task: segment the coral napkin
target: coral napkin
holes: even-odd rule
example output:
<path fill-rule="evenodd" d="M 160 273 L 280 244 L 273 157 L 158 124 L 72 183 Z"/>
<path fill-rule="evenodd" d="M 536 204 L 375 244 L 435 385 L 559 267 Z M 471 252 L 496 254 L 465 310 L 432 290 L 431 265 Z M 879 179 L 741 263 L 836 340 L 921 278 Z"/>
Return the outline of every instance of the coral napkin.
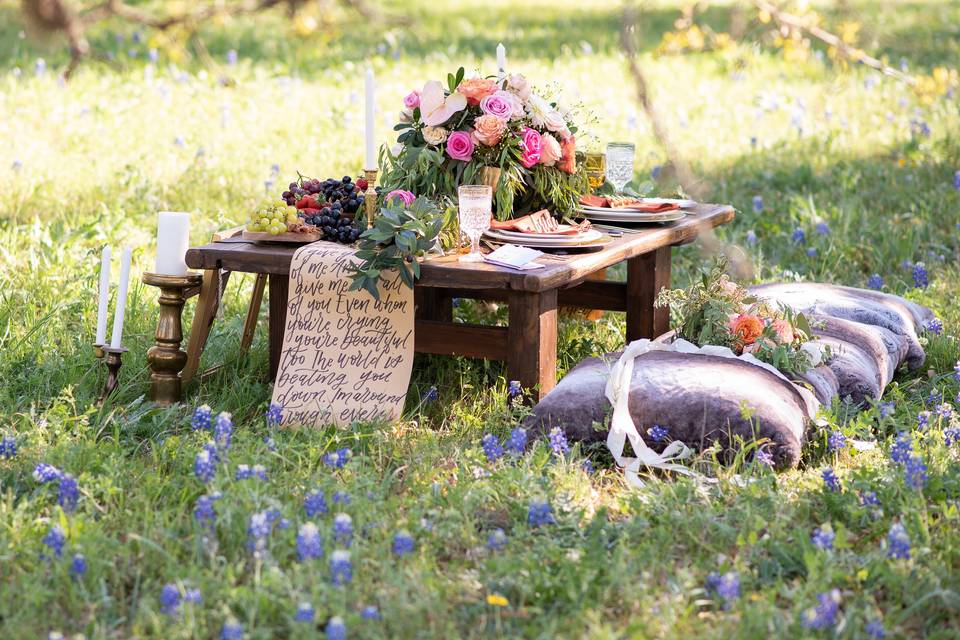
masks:
<path fill-rule="evenodd" d="M 583 195 L 580 200 L 581 204 L 595 207 L 599 207 L 615 209 L 622 208 L 628 208 L 649 213 L 657 213 L 675 210 L 679 208 L 678 204 L 665 202 L 661 203 L 646 203 L 639 199 L 620 197 L 613 199 L 600 196 L 590 195 Z"/>

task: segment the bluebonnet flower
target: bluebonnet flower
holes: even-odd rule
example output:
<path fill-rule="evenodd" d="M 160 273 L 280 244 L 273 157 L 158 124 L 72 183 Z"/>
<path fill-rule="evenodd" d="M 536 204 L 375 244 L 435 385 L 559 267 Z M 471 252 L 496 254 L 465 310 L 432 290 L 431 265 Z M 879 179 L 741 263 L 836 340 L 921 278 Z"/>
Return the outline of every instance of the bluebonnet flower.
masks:
<path fill-rule="evenodd" d="M 875 290 L 881 290 L 884 284 L 883 278 L 878 274 L 873 274 L 868 278 L 866 286 L 870 289 Z"/>
<path fill-rule="evenodd" d="M 912 453 L 912 440 L 911 435 L 905 432 L 901 432 L 896 439 L 891 447 L 890 456 L 895 463 L 905 464 Z"/>
<path fill-rule="evenodd" d="M 829 451 L 834 452 L 845 448 L 847 444 L 847 438 L 840 430 L 833 430 L 828 437 L 828 447 Z"/>
<path fill-rule="evenodd" d="M 806 235 L 803 229 L 798 227 L 792 232 L 791 239 L 794 243 L 799 244 L 803 243 L 806 239 Z"/>
<path fill-rule="evenodd" d="M 563 430 L 558 427 L 554 427 L 549 433 L 549 441 L 551 449 L 556 456 L 561 457 L 568 453 L 570 449 L 567 439 Z"/>
<path fill-rule="evenodd" d="M 368 620 L 379 620 L 380 616 L 379 609 L 374 605 L 367 605 L 362 609 L 361 614 L 361 618 Z"/>
<path fill-rule="evenodd" d="M 879 506 L 880 502 L 876 492 L 874 491 L 862 491 L 858 493 L 859 503 L 862 506 Z"/>
<path fill-rule="evenodd" d="M 191 421 L 192 430 L 209 430 L 212 426 L 212 409 L 207 405 L 205 404 L 195 409 Z M 177 137 L 181 144 L 177 146 L 182 146 L 182 138 Z"/>
<path fill-rule="evenodd" d="M 197 588 L 187 588 L 184 595 L 183 601 L 190 604 L 195 605 L 200 605 L 203 603 L 203 599 L 201 591 Z"/>
<path fill-rule="evenodd" d="M 917 429 L 921 430 L 927 428 L 929 424 L 929 420 L 932 415 L 930 411 L 923 411 L 918 413 L 917 422 Z"/>
<path fill-rule="evenodd" d="M 73 513 L 76 509 L 79 496 L 77 480 L 69 474 L 63 474 L 59 484 L 58 501 L 65 513 Z"/>
<path fill-rule="evenodd" d="M 808 247 L 806 250 L 806 255 L 809 257 L 816 257 L 818 253 L 818 251 L 816 247 Z"/>
<path fill-rule="evenodd" d="M 272 452 L 276 452 L 277 446 L 275 439 L 269 435 L 266 435 L 263 440 L 264 443 L 268 451 Z"/>
<path fill-rule="evenodd" d="M 912 455 L 906 460 L 904 471 L 904 476 L 906 485 L 917 490 L 923 489 L 926 485 L 928 479 L 927 472 L 927 467 L 920 456 L 916 455 Z"/>
<path fill-rule="evenodd" d="M 314 607 L 310 603 L 304 602 L 299 604 L 295 616 L 295 621 L 300 622 L 313 622 L 315 617 Z"/>
<path fill-rule="evenodd" d="M 831 231 L 829 225 L 825 222 L 818 222 L 815 227 L 816 232 L 821 235 L 829 235 Z"/>
<path fill-rule="evenodd" d="M 349 547 L 352 541 L 353 529 L 352 520 L 351 516 L 345 513 L 338 513 L 333 520 L 333 535 L 336 542 L 344 546 Z"/>
<path fill-rule="evenodd" d="M 438 398 L 438 391 L 436 386 L 432 386 L 421 394 L 421 402 L 428 404 L 435 402 Z"/>
<path fill-rule="evenodd" d="M 589 459 L 584 459 L 581 463 L 581 469 L 588 475 L 594 473 L 594 467 L 592 461 Z"/>
<path fill-rule="evenodd" d="M 331 554 L 330 563 L 331 580 L 334 585 L 341 586 L 349 583 L 352 579 L 352 564 L 349 551 L 345 550 L 336 550 Z"/>
<path fill-rule="evenodd" d="M 267 475 L 265 467 L 261 464 L 257 464 L 252 467 L 245 464 L 240 464 L 237 468 L 235 479 L 239 481 L 245 479 L 256 478 L 265 481 L 267 480 Z"/>
<path fill-rule="evenodd" d="M 34 67 L 35 75 L 38 77 L 43 76 L 46 70 L 46 61 L 42 58 L 38 58 L 35 63 Z"/>
<path fill-rule="evenodd" d="M 504 448 L 500 443 L 498 438 L 492 434 L 488 433 L 482 437 L 481 444 L 484 452 L 489 462 L 494 462 L 504 455 Z"/>
<path fill-rule="evenodd" d="M 321 557 L 323 554 L 322 542 L 318 528 L 313 522 L 308 522 L 301 525 L 296 536 L 296 543 L 298 558 L 300 562 Z"/>
<path fill-rule="evenodd" d="M 327 513 L 329 509 L 325 497 L 324 492 L 318 489 L 310 492 L 305 496 L 304 503 L 304 509 L 308 517 L 314 517 L 318 515 Z"/>
<path fill-rule="evenodd" d="M 826 488 L 832 492 L 839 492 L 841 488 L 840 481 L 833 469 L 828 467 L 822 471 L 822 477 Z"/>
<path fill-rule="evenodd" d="M 706 590 L 710 593 L 714 594 L 724 600 L 724 607 L 729 607 L 740 595 L 740 581 L 739 574 L 734 571 L 729 571 L 721 575 L 717 572 L 712 572 L 707 576 L 706 583 Z"/>
<path fill-rule="evenodd" d="M 533 527 L 537 527 L 548 524 L 553 524 L 555 521 L 552 511 L 551 505 L 545 500 L 533 500 L 529 505 L 527 519 L 529 525 Z"/>
<path fill-rule="evenodd" d="M 57 558 L 62 555 L 62 550 L 66 540 L 65 534 L 62 528 L 59 524 L 54 524 L 48 531 L 42 540 L 43 544 L 47 546 Z"/>
<path fill-rule="evenodd" d="M 865 627 L 865 631 L 870 638 L 874 640 L 881 640 L 886 637 L 886 631 L 882 623 L 878 620 L 874 620 L 867 623 Z"/>
<path fill-rule="evenodd" d="M 960 428 L 956 427 L 952 427 L 943 430 L 944 442 L 945 446 L 950 447 L 959 442 L 960 442 Z"/>
<path fill-rule="evenodd" d="M 15 172 L 20 172 L 23 168 L 23 163 L 22 161 L 17 159 L 13 161 L 11 165 L 11 169 Z"/>
<path fill-rule="evenodd" d="M 924 262 L 918 262 L 913 266 L 913 270 L 912 274 L 915 288 L 926 288 L 929 284 L 928 274 Z"/>
<path fill-rule="evenodd" d="M 196 502 L 193 513 L 195 521 L 203 528 L 212 530 L 215 526 L 216 516 L 214 501 L 221 497 L 219 493 L 214 493 L 199 496 Z"/>
<path fill-rule="evenodd" d="M 323 456 L 323 460 L 326 465 L 335 469 L 341 469 L 347 464 L 352 454 L 350 448 L 341 448 L 334 451 L 330 452 Z"/>
<path fill-rule="evenodd" d="M 11 436 L 4 436 L 0 441 L 0 457 L 8 459 L 11 459 L 15 457 L 17 453 L 17 442 L 15 438 Z"/>
<path fill-rule="evenodd" d="M 219 638 L 222 640 L 243 640 L 244 631 L 242 624 L 235 622 L 227 622 L 222 626 Z"/>
<path fill-rule="evenodd" d="M 758 237 L 753 229 L 747 231 L 746 236 L 746 241 L 752 245 L 756 245 L 758 241 Z"/>
<path fill-rule="evenodd" d="M 817 596 L 819 603 L 818 605 L 805 611 L 802 617 L 801 622 L 804 628 L 821 630 L 834 626 L 841 601 L 840 591 L 837 589 L 832 589 L 831 591 L 822 593 Z"/>
<path fill-rule="evenodd" d="M 761 195 L 755 195 L 752 200 L 752 206 L 754 212 L 758 213 L 762 212 L 764 208 L 764 204 L 763 199 Z"/>
<path fill-rule="evenodd" d="M 33 477 L 38 483 L 45 484 L 54 480 L 59 480 L 62 476 L 62 472 L 54 466 L 46 463 L 40 462 L 35 468 L 33 472 Z"/>
<path fill-rule="evenodd" d="M 213 431 L 214 440 L 219 451 L 224 452 L 230 449 L 233 430 L 232 415 L 227 412 L 222 412 L 217 415 Z"/>
<path fill-rule="evenodd" d="M 325 629 L 326 637 L 327 640 L 346 640 L 346 627 L 342 618 L 338 616 L 332 616 L 329 620 Z"/>
<path fill-rule="evenodd" d="M 953 408 L 952 404 L 948 403 L 942 403 L 935 406 L 935 411 L 938 416 L 944 420 L 948 420 L 952 417 L 953 413 Z"/>
<path fill-rule="evenodd" d="M 174 145 L 181 148 L 185 147 L 185 139 L 181 136 L 176 136 L 174 140 Z M 212 418 L 209 425 L 205 428 L 209 429 L 212 424 Z M 194 429 L 198 429 L 195 426 Z"/>
<path fill-rule="evenodd" d="M 511 380 L 508 384 L 508 397 L 513 398 L 520 396 L 522 393 L 522 386 L 518 380 Z"/>
<path fill-rule="evenodd" d="M 336 504 L 348 505 L 351 503 L 351 499 L 348 493 L 344 491 L 335 491 L 332 497 L 332 501 Z"/>
<path fill-rule="evenodd" d="M 758 142 L 758 138 L 755 136 L 751 136 L 750 141 L 751 148 L 756 148 Z"/>
<path fill-rule="evenodd" d="M 670 435 L 667 429 L 655 423 L 651 428 L 648 429 L 647 433 L 653 441 L 658 443 L 664 441 Z"/>
<path fill-rule="evenodd" d="M 894 559 L 909 559 L 911 542 L 908 534 L 902 523 L 897 522 L 892 525 L 887 535 L 888 557 Z"/>
<path fill-rule="evenodd" d="M 890 401 L 888 402 L 881 402 L 878 406 L 881 418 L 886 418 L 890 416 L 894 413 L 895 409 L 895 402 Z"/>
<path fill-rule="evenodd" d="M 252 514 L 250 517 L 247 530 L 248 536 L 248 548 L 256 554 L 266 549 L 267 545 L 267 540 L 272 530 L 273 523 L 267 511 L 262 511 Z"/>
<path fill-rule="evenodd" d="M 162 586 L 159 598 L 161 608 L 161 612 L 167 615 L 172 616 L 178 613 L 181 602 L 181 594 L 179 588 L 174 583 L 168 583 Z"/>
<path fill-rule="evenodd" d="M 392 543 L 392 552 L 398 556 L 404 556 L 412 553 L 415 547 L 415 543 L 410 534 L 404 531 L 400 531 L 396 533 L 395 532 Z"/>
<path fill-rule="evenodd" d="M 506 535 L 502 528 L 496 528 L 488 535 L 487 544 L 488 548 L 494 551 L 498 551 L 502 549 L 507 545 L 508 540 Z"/>
<path fill-rule="evenodd" d="M 148 56 L 149 60 L 153 63 L 157 62 L 159 57 L 157 48 L 151 48 L 148 52 Z"/>
<path fill-rule="evenodd" d="M 227 53 L 226 60 L 228 65 L 234 66 L 237 63 L 238 55 L 236 50 L 230 49 Z"/>
<path fill-rule="evenodd" d="M 203 449 L 196 454 L 194 466 L 194 471 L 196 476 L 202 483 L 207 484 L 213 480 L 216 472 L 216 462 L 212 459 L 211 452 L 207 449 Z"/>
<path fill-rule="evenodd" d="M 774 459 L 772 454 L 769 450 L 765 449 L 758 449 L 754 455 L 754 459 L 759 463 L 766 466 L 771 467 L 774 465 Z"/>
<path fill-rule="evenodd" d="M 835 534 L 830 525 L 827 524 L 823 526 L 815 528 L 811 536 L 811 542 L 817 549 L 828 551 L 833 549 L 833 545 L 835 538 Z"/>
<path fill-rule="evenodd" d="M 903 259 L 900 264 L 901 268 L 906 269 L 912 269 L 913 265 L 913 262 L 909 259 Z"/>
<path fill-rule="evenodd" d="M 954 378 L 958 381 L 960 381 L 960 360 L 958 360 L 956 364 L 954 366 Z"/>
<path fill-rule="evenodd" d="M 960 190 L 960 170 L 956 170 L 954 175 L 953 184 L 954 188 L 958 190 Z"/>
<path fill-rule="evenodd" d="M 71 559 L 70 572 L 71 576 L 77 579 L 85 575 L 87 568 L 87 562 L 84 555 L 80 553 L 75 553 Z"/>
<path fill-rule="evenodd" d="M 523 454 L 527 445 L 528 439 L 527 433 L 525 429 L 521 427 L 517 427 L 511 431 L 510 435 L 506 442 L 506 449 L 515 455 L 519 455 Z"/>
<path fill-rule="evenodd" d="M 271 403 L 265 413 L 266 422 L 268 427 L 274 427 L 279 426 L 282 420 L 282 405 Z"/>
<path fill-rule="evenodd" d="M 937 317 L 933 317 L 924 323 L 924 329 L 928 332 L 938 336 L 942 334 L 943 328 L 943 324 L 941 320 Z"/>

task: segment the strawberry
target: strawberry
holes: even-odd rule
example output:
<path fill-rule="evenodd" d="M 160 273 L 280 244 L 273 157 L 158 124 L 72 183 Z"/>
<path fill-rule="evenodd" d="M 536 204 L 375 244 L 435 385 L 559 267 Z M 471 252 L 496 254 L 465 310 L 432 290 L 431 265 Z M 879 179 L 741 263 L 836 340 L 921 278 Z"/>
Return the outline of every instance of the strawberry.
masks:
<path fill-rule="evenodd" d="M 319 209 L 320 207 L 314 196 L 310 195 L 304 195 L 301 199 L 297 201 L 295 206 L 299 210 L 310 208 L 313 209 Z"/>
<path fill-rule="evenodd" d="M 309 208 L 300 209 L 297 214 L 301 214 L 304 217 L 310 217 L 319 214 L 320 208 L 307 207 Z"/>

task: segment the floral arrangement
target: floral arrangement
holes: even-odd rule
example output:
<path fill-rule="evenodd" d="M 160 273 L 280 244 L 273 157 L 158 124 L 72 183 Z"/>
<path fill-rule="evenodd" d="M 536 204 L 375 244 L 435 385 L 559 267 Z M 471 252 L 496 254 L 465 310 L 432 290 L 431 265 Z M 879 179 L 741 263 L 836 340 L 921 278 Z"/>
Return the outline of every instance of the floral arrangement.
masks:
<path fill-rule="evenodd" d="M 727 265 L 723 258 L 717 260 L 712 269 L 687 289 L 661 290 L 657 302 L 658 307 L 671 307 L 672 326 L 677 336 L 699 346 L 716 345 L 728 347 L 738 354 L 748 353 L 787 374 L 803 373 L 819 362 L 822 353 L 818 345 L 811 344 L 811 327 L 805 316 L 787 307 L 780 307 L 748 295 L 746 289 L 729 280 L 725 273 Z"/>
<path fill-rule="evenodd" d="M 448 74 L 446 87 L 439 81 L 428 81 L 421 90 L 413 90 L 405 97 L 399 123 L 393 128 L 399 132 L 398 144 L 380 160 L 383 166 L 382 185 L 387 189 L 404 189 L 427 197 L 456 199 L 457 187 L 462 184 L 490 184 L 494 189 L 496 214 L 500 219 L 545 208 L 562 217 L 575 212 L 579 198 L 588 188 L 585 169 L 576 152 L 576 127 L 570 110 L 559 97 L 547 99 L 520 74 L 509 75 L 500 80 L 487 77 L 464 78 L 464 68 L 454 74 Z"/>

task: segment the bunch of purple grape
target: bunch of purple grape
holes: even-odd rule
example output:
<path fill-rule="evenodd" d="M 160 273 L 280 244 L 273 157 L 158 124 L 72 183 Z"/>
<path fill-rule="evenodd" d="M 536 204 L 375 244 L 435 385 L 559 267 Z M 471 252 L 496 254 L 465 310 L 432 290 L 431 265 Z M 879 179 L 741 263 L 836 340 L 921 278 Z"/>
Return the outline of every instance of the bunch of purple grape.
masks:
<path fill-rule="evenodd" d="M 318 213 L 304 218 L 305 222 L 322 230 L 326 240 L 347 244 L 354 242 L 358 239 L 362 230 L 355 225 L 353 218 L 344 216 L 344 211 L 340 201 L 336 201 L 331 205 L 323 207 Z"/>

